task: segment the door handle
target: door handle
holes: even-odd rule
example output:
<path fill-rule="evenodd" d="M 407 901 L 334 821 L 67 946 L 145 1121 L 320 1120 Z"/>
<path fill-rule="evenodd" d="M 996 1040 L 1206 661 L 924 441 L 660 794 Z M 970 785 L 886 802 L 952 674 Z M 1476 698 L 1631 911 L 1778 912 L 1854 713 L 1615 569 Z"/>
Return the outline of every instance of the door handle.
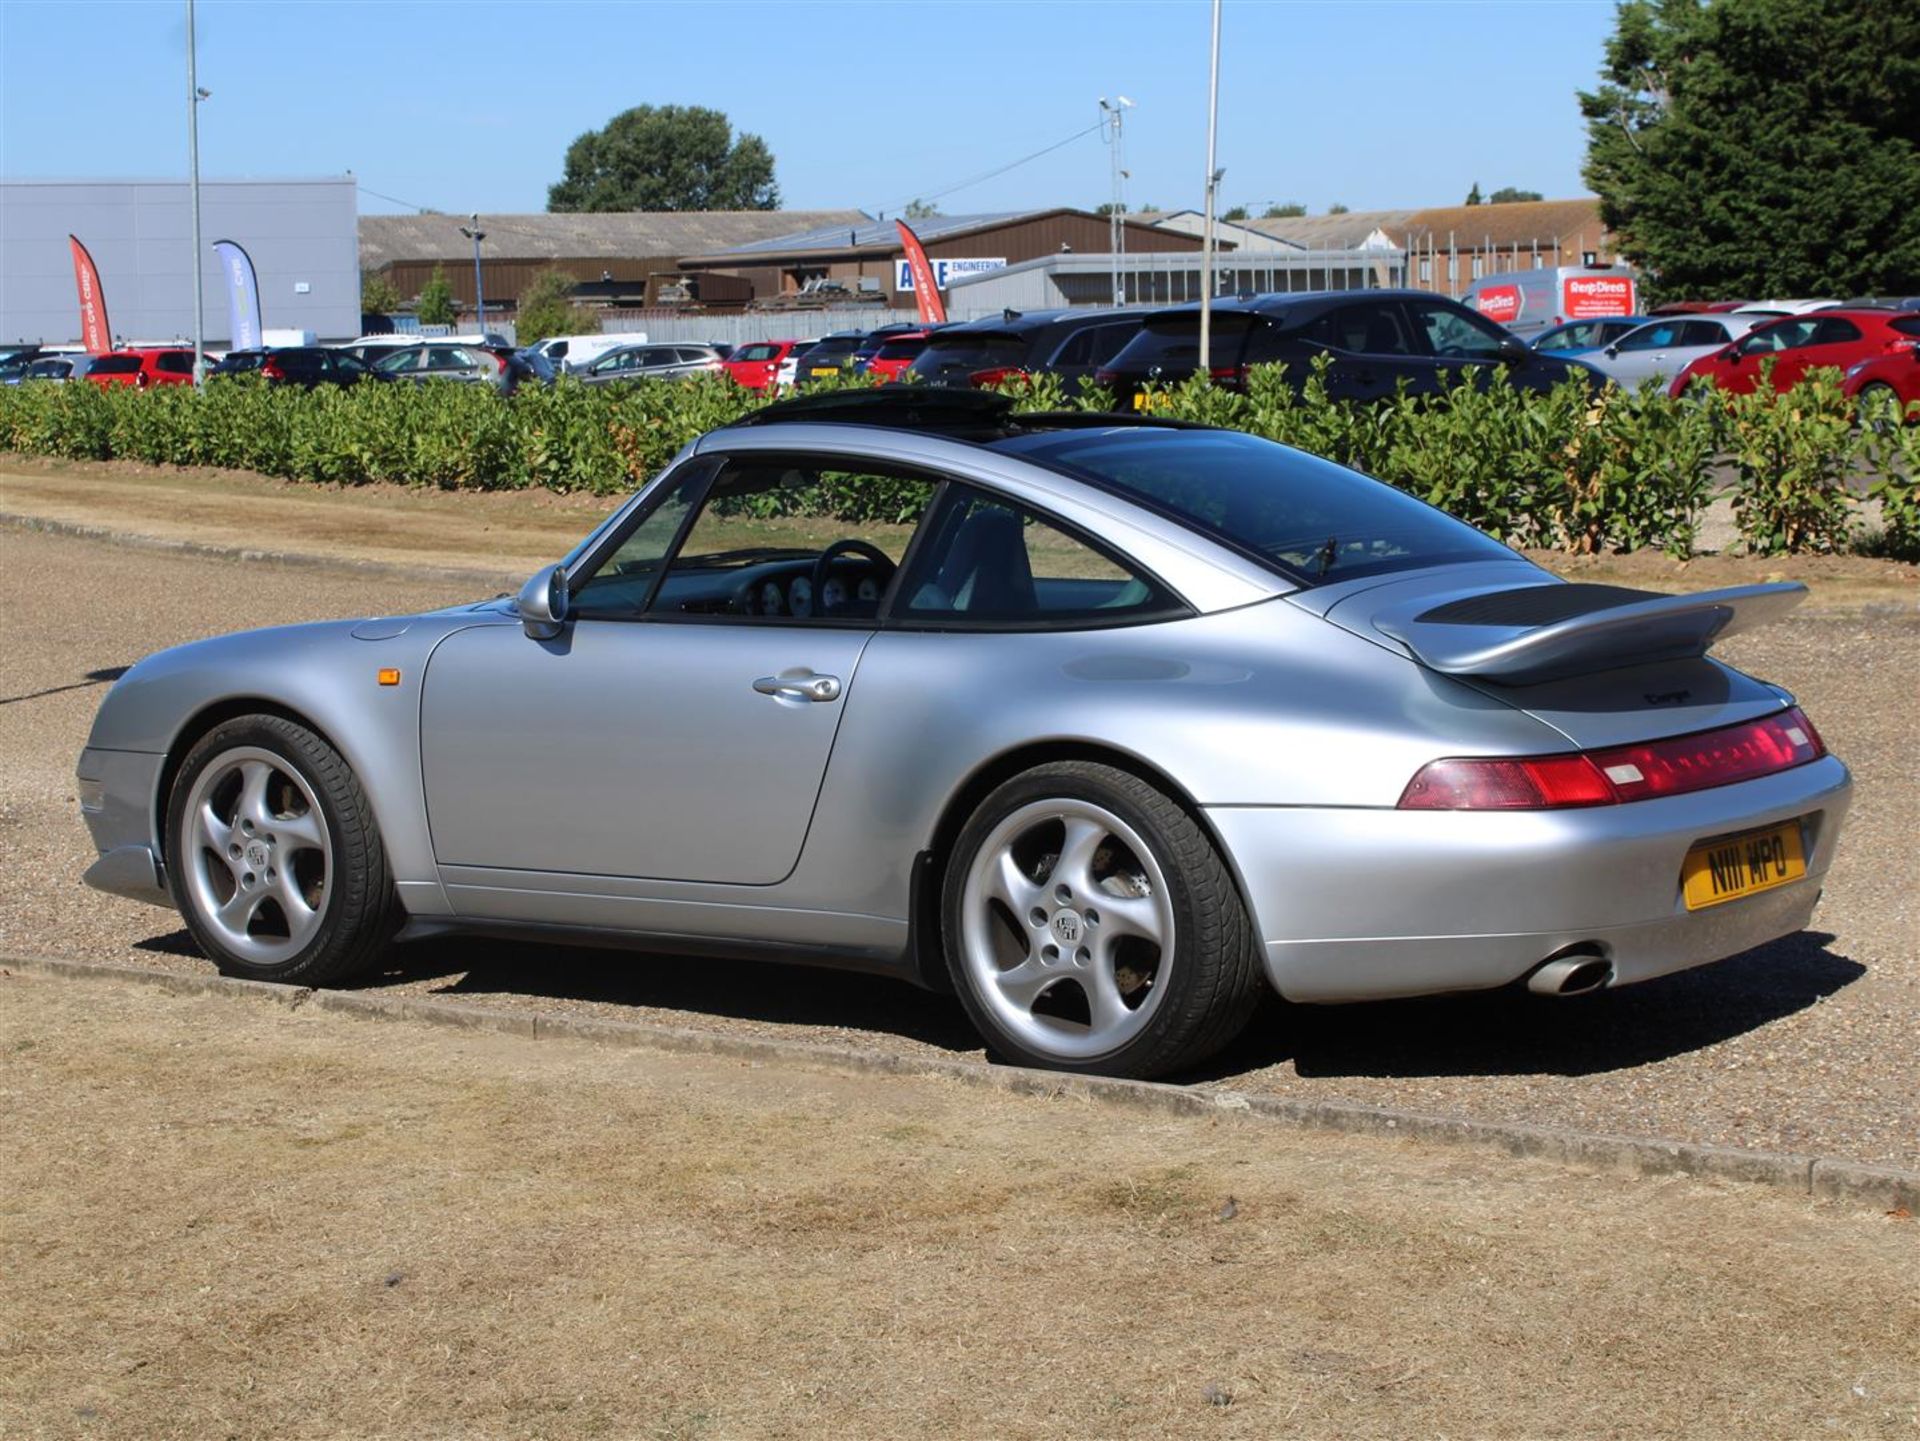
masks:
<path fill-rule="evenodd" d="M 816 702 L 831 702 L 840 696 L 842 687 L 839 678 L 806 671 L 792 671 L 780 675 L 757 678 L 752 684 L 755 691 L 764 695 Z"/>

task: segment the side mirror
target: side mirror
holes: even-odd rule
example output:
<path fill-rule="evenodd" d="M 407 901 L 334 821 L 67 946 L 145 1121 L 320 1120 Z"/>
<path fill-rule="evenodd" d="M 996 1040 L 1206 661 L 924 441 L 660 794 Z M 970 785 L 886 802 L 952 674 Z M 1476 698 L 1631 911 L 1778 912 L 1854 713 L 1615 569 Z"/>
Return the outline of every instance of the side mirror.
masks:
<path fill-rule="evenodd" d="M 1533 358 L 1533 352 L 1523 341 L 1513 337 L 1507 337 L 1500 342 L 1499 353 L 1503 362 L 1515 365 L 1523 365 Z"/>
<path fill-rule="evenodd" d="M 542 569 L 526 582 L 516 597 L 516 608 L 526 634 L 533 639 L 542 640 L 551 639 L 559 634 L 569 615 L 569 597 L 566 574 L 562 566 L 556 564 Z"/>
<path fill-rule="evenodd" d="M 1606 346 L 1605 353 L 1608 358 L 1617 358 L 1620 352 L 1618 343 Z"/>

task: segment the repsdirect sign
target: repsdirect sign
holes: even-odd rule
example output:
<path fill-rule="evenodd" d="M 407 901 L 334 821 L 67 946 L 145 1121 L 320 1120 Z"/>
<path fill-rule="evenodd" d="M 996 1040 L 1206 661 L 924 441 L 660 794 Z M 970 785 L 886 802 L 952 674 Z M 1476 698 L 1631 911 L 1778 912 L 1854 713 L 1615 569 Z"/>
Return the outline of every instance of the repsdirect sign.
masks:
<path fill-rule="evenodd" d="M 929 258 L 937 288 L 945 290 L 948 286 L 950 276 L 969 275 L 1004 268 L 1008 262 L 1003 258 Z M 910 292 L 913 288 L 911 265 L 904 257 L 896 261 L 896 291 Z"/>
<path fill-rule="evenodd" d="M 1629 276 L 1576 276 L 1565 278 L 1562 283 L 1562 313 L 1568 319 L 1585 319 L 1634 314 L 1635 308 L 1634 280 Z"/>
<path fill-rule="evenodd" d="M 1510 323 L 1519 316 L 1523 307 L 1522 296 L 1518 285 L 1502 285 L 1485 288 L 1478 293 L 1474 302 L 1480 313 L 1489 319 L 1502 324 Z"/>

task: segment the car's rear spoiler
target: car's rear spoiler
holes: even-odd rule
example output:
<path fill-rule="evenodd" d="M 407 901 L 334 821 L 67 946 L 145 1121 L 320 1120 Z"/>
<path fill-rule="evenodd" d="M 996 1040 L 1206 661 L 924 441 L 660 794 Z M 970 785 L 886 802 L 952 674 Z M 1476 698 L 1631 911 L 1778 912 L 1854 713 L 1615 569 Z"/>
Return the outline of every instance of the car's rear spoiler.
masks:
<path fill-rule="evenodd" d="M 1637 664 L 1701 656 L 1720 639 L 1777 620 L 1807 595 L 1804 584 L 1782 581 L 1686 595 L 1662 595 L 1607 586 L 1547 584 L 1480 592 L 1445 600 L 1430 594 L 1372 616 L 1373 628 L 1406 646 L 1417 660 L 1437 671 L 1509 684 L 1531 683 Z"/>

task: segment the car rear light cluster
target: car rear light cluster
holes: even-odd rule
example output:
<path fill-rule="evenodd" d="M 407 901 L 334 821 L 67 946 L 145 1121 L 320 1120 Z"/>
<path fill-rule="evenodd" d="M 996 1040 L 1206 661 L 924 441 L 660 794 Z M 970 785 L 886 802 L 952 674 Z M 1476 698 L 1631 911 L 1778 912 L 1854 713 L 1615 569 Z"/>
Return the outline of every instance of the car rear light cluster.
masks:
<path fill-rule="evenodd" d="M 1013 380 L 1030 380 L 1028 372 L 1017 366 L 986 368 L 969 373 L 968 380 L 971 386 L 984 388 Z"/>
<path fill-rule="evenodd" d="M 1398 802 L 1401 809 L 1470 810 L 1529 810 L 1598 806 L 1687 793 L 1769 775 L 1819 759 L 1827 753 L 1818 733 L 1800 710 L 1796 708 L 1760 720 L 1684 736 L 1597 751 L 1519 758 L 1449 758 L 1430 763 L 1414 776 Z"/>

